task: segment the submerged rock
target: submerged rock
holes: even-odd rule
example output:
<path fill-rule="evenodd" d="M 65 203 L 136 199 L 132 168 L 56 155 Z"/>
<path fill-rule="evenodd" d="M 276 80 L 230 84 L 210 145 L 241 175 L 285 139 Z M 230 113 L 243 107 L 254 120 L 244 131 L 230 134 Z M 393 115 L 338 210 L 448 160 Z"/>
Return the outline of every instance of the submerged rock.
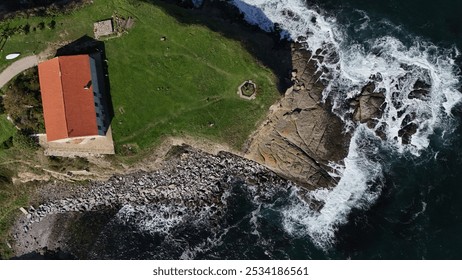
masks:
<path fill-rule="evenodd" d="M 427 100 L 430 92 L 431 86 L 428 84 L 422 81 L 419 80 L 414 84 L 413 89 L 409 94 L 408 97 L 411 99 L 416 99 Z"/>

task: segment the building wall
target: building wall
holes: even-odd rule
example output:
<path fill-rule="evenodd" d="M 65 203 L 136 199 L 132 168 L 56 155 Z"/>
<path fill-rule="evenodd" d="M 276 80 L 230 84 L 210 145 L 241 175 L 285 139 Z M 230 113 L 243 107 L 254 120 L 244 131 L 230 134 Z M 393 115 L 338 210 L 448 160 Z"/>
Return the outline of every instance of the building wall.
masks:
<path fill-rule="evenodd" d="M 103 65 L 102 57 L 100 53 L 91 53 L 90 56 L 90 63 L 92 79 L 92 84 L 94 97 L 96 116 L 98 128 L 98 135 L 105 135 L 107 131 L 110 124 L 110 116 L 107 97 L 108 91 L 107 85 L 105 83 L 105 73 Z"/>

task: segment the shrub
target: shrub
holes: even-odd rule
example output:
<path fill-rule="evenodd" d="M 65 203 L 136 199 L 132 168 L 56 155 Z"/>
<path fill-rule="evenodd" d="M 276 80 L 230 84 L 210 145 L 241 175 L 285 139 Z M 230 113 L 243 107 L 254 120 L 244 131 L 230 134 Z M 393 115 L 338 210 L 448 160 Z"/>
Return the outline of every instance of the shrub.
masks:
<path fill-rule="evenodd" d="M 34 150 L 38 149 L 39 146 L 35 138 L 31 137 L 28 133 L 28 132 L 23 130 L 19 130 L 13 137 L 13 146 L 19 149 Z"/>
<path fill-rule="evenodd" d="M 48 28 L 53 29 L 56 27 L 56 22 L 57 21 L 53 20 L 49 23 L 48 24 Z"/>
<path fill-rule="evenodd" d="M 27 24 L 23 26 L 23 32 L 27 35 L 30 31 L 31 26 L 30 25 L 28 22 Z"/>
<path fill-rule="evenodd" d="M 69 169 L 74 170 L 89 170 L 90 163 L 86 158 L 78 157 L 72 158 L 64 157 L 50 156 L 49 158 L 48 156 L 49 164 L 50 168 L 54 170 L 59 172 L 63 172 Z"/>
<path fill-rule="evenodd" d="M 43 21 L 39 23 L 37 27 L 38 29 L 43 30 L 45 28 L 45 24 Z"/>
<path fill-rule="evenodd" d="M 5 150 L 11 148 L 13 145 L 13 137 L 9 137 L 7 140 L 3 141 L 0 145 L 0 149 L 4 149 Z"/>
<path fill-rule="evenodd" d="M 10 170 L 4 167 L 0 167 L 0 185 L 7 184 L 11 183 L 12 182 L 11 177 L 13 176 L 13 172 Z"/>

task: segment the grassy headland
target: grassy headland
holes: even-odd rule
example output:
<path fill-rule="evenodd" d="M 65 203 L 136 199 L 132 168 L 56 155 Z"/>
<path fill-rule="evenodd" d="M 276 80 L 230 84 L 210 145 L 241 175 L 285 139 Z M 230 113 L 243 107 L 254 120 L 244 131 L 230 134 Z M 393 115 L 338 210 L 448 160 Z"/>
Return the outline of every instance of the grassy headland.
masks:
<path fill-rule="evenodd" d="M 226 143 L 236 148 L 240 147 L 269 107 L 278 97 L 274 75 L 255 60 L 240 43 L 229 39 L 201 25 L 181 23 L 158 6 L 140 1 L 126 0 L 101 0 L 77 10 L 53 16 L 21 18 L 15 18 L 1 24 L 14 29 L 28 25 L 34 28 L 26 34 L 22 31 L 14 34 L 8 38 L 2 54 L 20 52 L 25 55 L 33 53 L 37 54 L 46 49 L 61 45 L 65 42 L 70 42 L 86 34 L 92 36 L 92 22 L 110 17 L 114 14 L 126 17 L 131 16 L 136 20 L 135 27 L 121 37 L 105 41 L 108 60 L 112 99 L 115 115 L 112 125 L 115 143 L 119 151 L 125 144 L 143 150 L 159 143 L 164 135 L 182 136 L 186 134 Z M 238 84 L 250 78 L 258 84 L 258 98 L 251 102 L 240 99 L 236 93 Z M 180 18 L 195 17 L 193 12 L 170 5 L 169 10 L 174 10 Z M 6 67 L 6 61 L 1 59 L 0 68 Z M 53 28 L 48 25 L 53 21 L 57 22 Z M 41 23 L 45 23 L 45 27 L 40 30 Z M 160 37 L 165 37 L 166 41 L 161 41 Z"/>
<path fill-rule="evenodd" d="M 64 13 L 51 11 L 41 16 L 20 16 L 0 22 L 0 30 L 10 30 L 11 35 L 3 38 L 0 65 L 0 69 L 6 68 L 9 62 L 4 59 L 5 54 L 18 52 L 24 55 L 47 53 L 53 57 L 55 49 L 86 35 L 93 36 L 93 22 L 109 18 L 115 14 L 126 18 L 133 17 L 136 25 L 122 36 L 104 40 L 108 62 L 112 104 L 115 113 L 112 126 L 118 161 L 130 162 L 137 159 L 157 146 L 167 136 L 192 136 L 222 143 L 240 150 L 245 141 L 265 115 L 270 105 L 278 99 L 277 82 L 274 73 L 252 56 L 244 44 L 209 28 L 223 24 L 215 22 L 203 23 L 209 19 L 195 20 L 193 11 L 155 1 L 147 2 L 139 0 L 98 0 L 91 4 Z M 19 144 L 0 150 L 0 165 L 5 167 L 4 173 L 7 179 L 0 187 L 0 256 L 6 254 L 6 234 L 14 213 L 20 205 L 25 205 L 28 200 L 28 189 L 21 186 L 13 186 L 8 179 L 20 170 L 26 170 L 50 163 L 36 156 L 42 151 L 34 152 Z M 251 101 L 238 98 L 237 88 L 242 82 L 250 79 L 258 85 L 257 98 Z M 5 115 L 0 115 L 0 140 L 4 141 L 17 134 L 12 124 L 7 121 Z M 256 34 L 251 40 L 258 40 L 260 35 Z"/>

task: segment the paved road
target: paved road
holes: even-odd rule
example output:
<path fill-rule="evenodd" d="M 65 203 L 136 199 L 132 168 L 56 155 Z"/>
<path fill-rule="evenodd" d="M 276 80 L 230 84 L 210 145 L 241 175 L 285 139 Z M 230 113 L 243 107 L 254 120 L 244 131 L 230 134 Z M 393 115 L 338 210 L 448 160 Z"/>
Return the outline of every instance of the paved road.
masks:
<path fill-rule="evenodd" d="M 37 65 L 38 65 L 38 57 L 36 56 L 27 56 L 16 61 L 0 73 L 0 88 L 1 88 L 17 75 L 24 71 Z"/>

